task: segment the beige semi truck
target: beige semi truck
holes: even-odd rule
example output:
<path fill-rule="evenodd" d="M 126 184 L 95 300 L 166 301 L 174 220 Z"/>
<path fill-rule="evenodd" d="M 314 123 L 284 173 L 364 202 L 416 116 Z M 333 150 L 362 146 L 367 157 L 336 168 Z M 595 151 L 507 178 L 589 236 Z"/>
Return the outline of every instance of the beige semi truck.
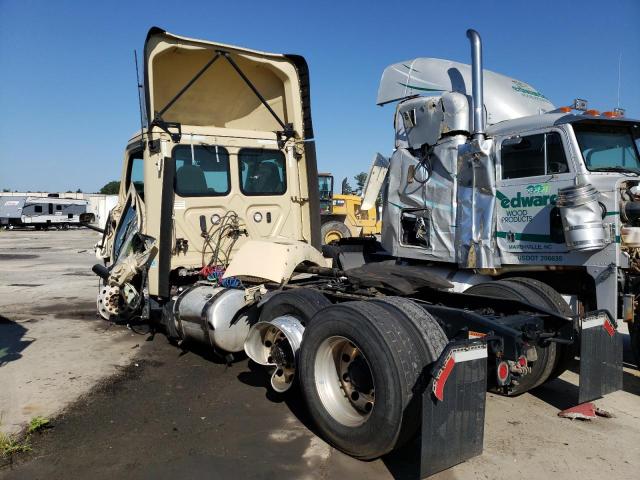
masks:
<path fill-rule="evenodd" d="M 320 213 L 307 64 L 302 56 L 273 54 L 175 35 L 152 27 L 145 41 L 143 87 L 145 123 L 125 147 L 119 202 L 111 215 L 96 254 L 103 260 L 93 269 L 102 279 L 96 303 L 102 317 L 123 319 L 140 317 L 161 323 L 170 339 L 184 346 L 198 341 L 230 364 L 246 354 L 270 373 L 273 390 L 301 394 L 320 435 L 337 448 L 357 458 L 372 459 L 419 440 L 420 475 L 431 474 L 482 452 L 485 388 L 508 396 L 528 391 L 562 373 L 568 356 L 581 352 L 580 403 L 621 388 L 620 340 L 615 317 L 604 311 L 572 313 L 558 292 L 533 279 L 517 277 L 474 283 L 466 293 L 459 290 L 463 272 L 447 270 L 433 260 L 418 262 L 400 252 L 381 252 L 375 242 L 363 241 L 361 247 L 320 249 Z M 460 152 L 460 176 L 481 171 L 487 161 L 486 138 L 469 126 L 469 113 L 465 131 L 445 130 L 449 149 Z M 423 204 L 384 220 L 399 230 L 406 249 L 426 248 L 430 230 Z M 453 106 L 479 112 L 477 90 L 483 76 L 475 69 L 473 94 L 456 98 Z M 441 172 L 415 166 L 409 176 L 412 190 L 427 184 L 425 175 Z M 465 250 L 470 276 L 483 255 L 482 241 Z M 481 174 L 463 185 L 474 195 L 487 195 Z M 385 181 L 387 203 L 394 178 L 391 173 Z M 419 113 L 407 113 L 408 123 L 420 124 Z"/>

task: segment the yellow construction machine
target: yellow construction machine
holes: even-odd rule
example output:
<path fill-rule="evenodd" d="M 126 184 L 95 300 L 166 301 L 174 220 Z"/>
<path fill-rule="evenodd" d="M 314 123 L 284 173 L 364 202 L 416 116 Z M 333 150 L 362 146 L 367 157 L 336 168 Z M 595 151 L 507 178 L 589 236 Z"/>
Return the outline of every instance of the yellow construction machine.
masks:
<path fill-rule="evenodd" d="M 343 187 L 341 194 L 333 194 L 333 176 L 329 173 L 319 173 L 318 178 L 321 215 L 321 237 L 324 245 L 343 238 L 373 235 L 379 235 L 381 231 L 381 222 L 378 218 L 375 206 L 367 210 L 361 210 L 362 198 L 358 195 L 347 193 Z"/>

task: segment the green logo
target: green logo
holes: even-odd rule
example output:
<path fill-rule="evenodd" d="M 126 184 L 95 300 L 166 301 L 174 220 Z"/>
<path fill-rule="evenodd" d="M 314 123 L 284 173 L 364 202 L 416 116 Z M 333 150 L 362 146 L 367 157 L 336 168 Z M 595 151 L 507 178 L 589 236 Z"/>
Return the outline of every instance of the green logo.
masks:
<path fill-rule="evenodd" d="M 548 194 L 550 190 L 550 186 L 547 184 L 536 184 L 532 185 L 529 185 L 526 187 L 527 193 L 531 195 L 540 194 Z"/>
<path fill-rule="evenodd" d="M 526 96 L 547 100 L 547 98 L 542 94 L 529 85 L 523 82 L 516 80 L 512 80 L 512 89 Z"/>
<path fill-rule="evenodd" d="M 555 194 L 549 196 L 550 190 L 550 186 L 547 184 L 534 184 L 526 187 L 526 192 L 523 196 L 522 192 L 517 192 L 516 196 L 510 198 L 498 191 L 497 196 L 500 202 L 501 207 L 505 209 L 512 208 L 539 207 L 543 207 L 547 205 L 555 205 L 557 197 Z"/>

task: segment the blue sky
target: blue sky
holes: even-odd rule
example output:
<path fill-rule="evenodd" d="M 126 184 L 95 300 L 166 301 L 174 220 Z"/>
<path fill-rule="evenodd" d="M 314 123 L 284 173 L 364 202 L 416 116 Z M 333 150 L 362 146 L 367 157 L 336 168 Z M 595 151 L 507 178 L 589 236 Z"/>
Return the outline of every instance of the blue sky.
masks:
<path fill-rule="evenodd" d="M 616 105 L 618 55 L 622 53 L 621 104 L 630 116 L 640 118 L 640 0 L 476 1 L 331 2 L 199 1 L 103 1 L 99 2 L 0 0 L 0 188 L 56 191 L 80 188 L 84 191 L 96 191 L 109 180 L 119 179 L 124 145 L 139 123 L 132 50 L 141 50 L 148 28 L 154 24 L 174 33 L 274 52 L 303 54 L 310 65 L 313 114 L 320 170 L 333 172 L 337 180 L 366 170 L 376 150 L 389 155 L 393 143 L 392 106 L 376 107 L 375 100 L 379 78 L 385 65 L 423 55 L 469 62 L 469 45 L 464 33 L 469 26 L 478 30 L 484 39 L 484 67 L 531 83 L 557 105 L 569 104 L 575 97 L 587 98 L 595 109 L 608 110 Z"/>

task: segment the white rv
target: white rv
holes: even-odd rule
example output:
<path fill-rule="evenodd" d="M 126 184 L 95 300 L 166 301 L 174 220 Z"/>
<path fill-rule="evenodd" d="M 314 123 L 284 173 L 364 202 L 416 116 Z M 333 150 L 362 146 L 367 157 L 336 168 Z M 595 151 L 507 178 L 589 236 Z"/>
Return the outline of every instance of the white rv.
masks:
<path fill-rule="evenodd" d="M 68 229 L 70 225 L 80 225 L 80 214 L 85 214 L 87 210 L 87 200 L 50 197 L 5 197 L 0 205 L 0 225 L 10 229 L 21 226 L 34 226 L 37 230 L 51 228 Z"/>

